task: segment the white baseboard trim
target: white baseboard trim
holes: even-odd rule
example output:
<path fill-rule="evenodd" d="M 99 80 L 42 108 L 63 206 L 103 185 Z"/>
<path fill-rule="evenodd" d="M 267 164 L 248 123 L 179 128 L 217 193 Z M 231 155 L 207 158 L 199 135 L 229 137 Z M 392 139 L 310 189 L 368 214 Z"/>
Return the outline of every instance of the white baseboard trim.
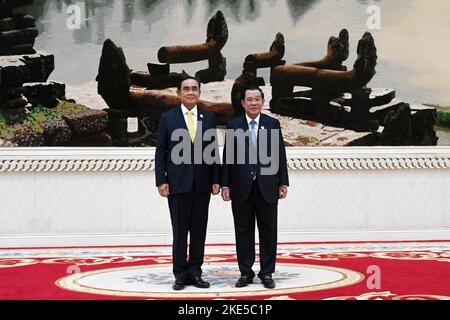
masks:
<path fill-rule="evenodd" d="M 140 233 L 136 234 L 82 234 L 60 235 L 24 235 L 0 236 L 0 248 L 27 248 L 50 247 L 73 247 L 96 246 L 128 246 L 151 245 L 171 245 L 173 237 L 169 234 L 155 234 Z M 302 231 L 294 232 L 278 231 L 278 243 L 301 242 L 348 242 L 371 241 L 419 241 L 450 240 L 450 229 L 440 229 L 436 230 L 369 230 L 347 231 L 335 232 L 337 231 Z M 210 232 L 207 236 L 207 244 L 235 244 L 235 239 L 234 233 L 218 233 Z"/>

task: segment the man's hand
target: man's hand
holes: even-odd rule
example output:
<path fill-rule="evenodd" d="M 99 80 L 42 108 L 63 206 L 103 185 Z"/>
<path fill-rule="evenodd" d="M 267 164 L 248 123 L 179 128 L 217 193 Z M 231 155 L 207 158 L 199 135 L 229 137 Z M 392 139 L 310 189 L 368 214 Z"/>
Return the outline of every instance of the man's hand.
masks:
<path fill-rule="evenodd" d="M 222 188 L 222 192 L 221 195 L 223 200 L 227 202 L 231 200 L 230 195 L 230 189 L 228 188 Z"/>
<path fill-rule="evenodd" d="M 158 190 L 161 197 L 163 197 L 167 198 L 169 195 L 169 184 L 162 184 L 158 186 Z"/>
<path fill-rule="evenodd" d="M 212 187 L 212 195 L 218 195 L 220 192 L 220 185 L 218 184 L 214 184 Z"/>
<path fill-rule="evenodd" d="M 286 186 L 280 186 L 279 189 L 279 199 L 285 199 L 287 197 L 288 189 Z"/>

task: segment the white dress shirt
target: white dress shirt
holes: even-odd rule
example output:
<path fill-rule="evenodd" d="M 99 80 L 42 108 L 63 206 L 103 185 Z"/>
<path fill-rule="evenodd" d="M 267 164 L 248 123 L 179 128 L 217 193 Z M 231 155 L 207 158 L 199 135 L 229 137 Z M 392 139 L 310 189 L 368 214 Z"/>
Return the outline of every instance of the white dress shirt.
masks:
<path fill-rule="evenodd" d="M 191 109 L 193 119 L 194 127 L 195 132 L 196 132 L 197 126 L 198 117 L 197 116 L 197 106 L 195 106 L 195 107 Z M 189 110 L 182 104 L 181 103 L 181 107 L 183 115 L 186 125 L 187 128 L 189 128 L 188 123 L 188 112 Z"/>
<path fill-rule="evenodd" d="M 254 120 L 256 123 L 256 137 L 258 137 L 258 133 L 260 117 L 260 113 L 255 119 L 251 119 L 246 113 L 246 118 L 249 129 L 250 131 L 252 128 L 252 127 L 250 123 L 250 122 Z"/>

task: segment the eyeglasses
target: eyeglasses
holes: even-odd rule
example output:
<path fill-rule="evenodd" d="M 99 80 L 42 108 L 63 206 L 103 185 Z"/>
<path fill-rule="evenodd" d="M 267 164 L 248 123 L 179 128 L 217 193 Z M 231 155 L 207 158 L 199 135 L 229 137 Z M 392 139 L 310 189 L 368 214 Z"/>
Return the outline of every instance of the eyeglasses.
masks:
<path fill-rule="evenodd" d="M 186 93 L 190 92 L 191 91 L 195 93 L 199 92 L 199 88 L 195 86 L 191 87 L 183 87 L 181 90 Z"/>

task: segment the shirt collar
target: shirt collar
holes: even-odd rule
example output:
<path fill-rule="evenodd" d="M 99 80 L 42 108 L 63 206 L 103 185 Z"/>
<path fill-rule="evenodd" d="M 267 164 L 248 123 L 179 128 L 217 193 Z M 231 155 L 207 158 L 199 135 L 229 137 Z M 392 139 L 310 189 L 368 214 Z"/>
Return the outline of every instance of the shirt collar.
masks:
<path fill-rule="evenodd" d="M 182 104 L 181 103 L 181 107 L 183 115 L 186 115 L 189 110 Z M 192 113 L 195 119 L 196 116 L 197 118 L 197 106 L 196 106 L 190 110 Z"/>
<path fill-rule="evenodd" d="M 249 126 L 250 129 L 250 122 L 253 120 L 255 121 L 257 126 L 259 126 L 259 123 L 261 114 L 260 114 L 254 119 L 251 119 L 246 113 L 246 117 L 247 123 Z"/>

